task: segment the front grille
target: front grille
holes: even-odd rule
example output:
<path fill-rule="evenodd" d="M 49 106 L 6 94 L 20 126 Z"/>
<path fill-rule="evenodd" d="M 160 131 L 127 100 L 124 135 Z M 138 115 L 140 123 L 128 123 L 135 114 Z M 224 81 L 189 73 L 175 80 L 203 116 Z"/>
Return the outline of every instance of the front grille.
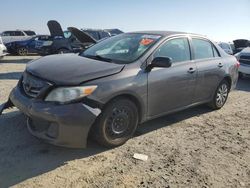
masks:
<path fill-rule="evenodd" d="M 24 72 L 22 82 L 22 86 L 23 90 L 28 97 L 34 98 L 38 96 L 43 90 L 48 88 L 50 84 L 45 81 L 41 80 L 42 79 L 37 78 L 26 72 Z"/>
<path fill-rule="evenodd" d="M 241 58 L 239 60 L 241 64 L 250 65 L 250 56 L 243 55 L 239 57 Z"/>

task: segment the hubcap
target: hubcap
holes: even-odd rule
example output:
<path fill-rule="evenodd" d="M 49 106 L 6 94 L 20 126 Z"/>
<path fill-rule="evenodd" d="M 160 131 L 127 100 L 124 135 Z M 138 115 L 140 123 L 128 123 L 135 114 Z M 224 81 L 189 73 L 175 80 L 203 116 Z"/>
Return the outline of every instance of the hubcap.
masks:
<path fill-rule="evenodd" d="M 109 136 L 113 138 L 121 136 L 126 133 L 129 129 L 130 118 L 129 113 L 127 110 L 128 109 L 122 108 L 123 109 L 114 108 L 111 115 L 110 116 L 107 121 L 107 124 L 106 129 Z"/>
<path fill-rule="evenodd" d="M 218 107 L 219 107 L 223 106 L 227 98 L 228 93 L 228 89 L 226 84 L 222 84 L 218 90 L 216 97 L 216 103 Z"/>
<path fill-rule="evenodd" d="M 26 55 L 27 54 L 27 50 L 25 48 L 21 48 L 20 50 L 19 48 L 19 54 L 22 55 Z"/>

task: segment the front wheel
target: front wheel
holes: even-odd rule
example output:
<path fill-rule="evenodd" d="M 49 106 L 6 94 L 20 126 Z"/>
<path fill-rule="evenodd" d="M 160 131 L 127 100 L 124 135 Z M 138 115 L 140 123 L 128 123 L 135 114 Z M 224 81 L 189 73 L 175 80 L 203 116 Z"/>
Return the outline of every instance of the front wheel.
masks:
<path fill-rule="evenodd" d="M 138 110 L 136 106 L 131 100 L 124 98 L 119 98 L 121 99 L 116 99 L 110 102 L 103 110 L 102 114 L 99 116 L 92 129 L 92 134 L 95 139 L 98 143 L 107 147 L 113 147 L 118 146 L 123 144 L 130 138 L 131 138 L 136 130 L 138 123 Z"/>
<path fill-rule="evenodd" d="M 226 80 L 223 80 L 219 85 L 217 88 L 217 89 L 214 95 L 213 99 L 209 104 L 209 106 L 213 109 L 218 109 L 222 108 L 227 100 L 229 92 L 230 89 L 229 84 Z"/>

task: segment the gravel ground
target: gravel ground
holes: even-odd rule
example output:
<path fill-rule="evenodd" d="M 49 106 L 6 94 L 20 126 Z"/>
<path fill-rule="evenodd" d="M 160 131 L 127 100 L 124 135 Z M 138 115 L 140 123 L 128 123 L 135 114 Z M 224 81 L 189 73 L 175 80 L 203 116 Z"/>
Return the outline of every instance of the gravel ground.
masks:
<path fill-rule="evenodd" d="M 87 149 L 82 150 L 68 149 L 49 145 L 35 138 L 28 133 L 25 124 L 25 117 L 16 109 L 8 110 L 0 118 L 0 187 L 103 187 L 223 187 L 250 187 L 250 79 L 239 80 L 237 89 L 231 92 L 227 103 L 221 110 L 211 111 L 205 106 L 200 106 L 150 121 L 140 126 L 135 137 L 122 146 L 117 148 L 108 150 L 90 141 Z M 23 58 L 9 56 L 0 61 L 0 104 L 6 100 L 11 89 L 13 88 L 29 60 L 37 57 L 30 56 Z M 149 159 L 144 162 L 132 158 L 134 153 L 140 153 L 148 155 Z"/>

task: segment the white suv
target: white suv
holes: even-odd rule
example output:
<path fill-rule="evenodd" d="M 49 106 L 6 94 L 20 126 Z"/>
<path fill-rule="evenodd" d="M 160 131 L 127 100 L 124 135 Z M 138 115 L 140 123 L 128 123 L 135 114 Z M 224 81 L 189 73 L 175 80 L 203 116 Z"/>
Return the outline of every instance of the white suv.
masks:
<path fill-rule="evenodd" d="M 18 30 L 14 31 L 4 31 L 1 35 L 2 39 L 4 44 L 11 42 L 25 40 L 30 38 L 36 35 L 37 34 L 33 31 L 27 30 Z"/>
<path fill-rule="evenodd" d="M 0 59 L 7 54 L 7 50 L 5 46 L 2 41 L 2 40 L 0 36 Z"/>

